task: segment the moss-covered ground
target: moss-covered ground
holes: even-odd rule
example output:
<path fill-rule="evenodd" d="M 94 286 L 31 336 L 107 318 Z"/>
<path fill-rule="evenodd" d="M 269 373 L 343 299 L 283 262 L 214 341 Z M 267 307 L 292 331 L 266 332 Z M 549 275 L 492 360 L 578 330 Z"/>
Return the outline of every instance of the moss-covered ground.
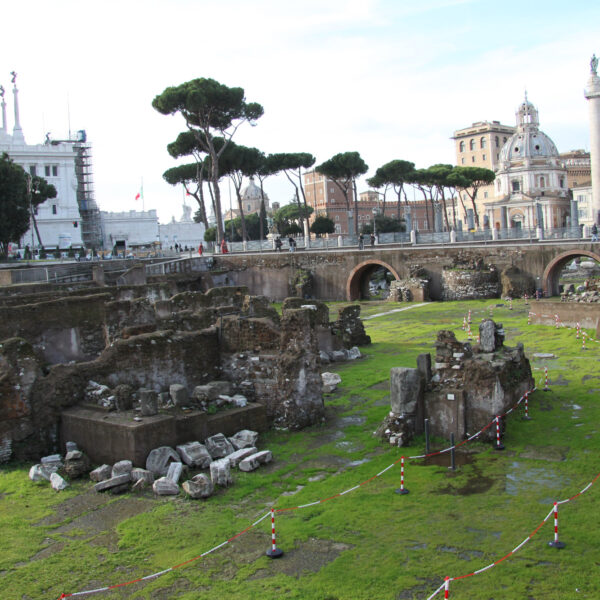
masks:
<path fill-rule="evenodd" d="M 284 557 L 273 561 L 264 555 L 270 544 L 270 518 L 213 553 L 154 580 L 121 587 L 94 597 L 110 598 L 268 600 L 277 598 L 318 599 L 426 599 L 447 577 L 467 574 L 505 556 L 538 526 L 555 501 L 574 495 L 600 472 L 599 440 L 600 345 L 589 342 L 585 353 L 573 330 L 527 325 L 527 306 L 516 300 L 512 312 L 506 306 L 494 308 L 493 318 L 505 325 L 507 346 L 523 341 L 538 383 L 548 366 L 550 392 L 535 391 L 530 400 L 531 421 L 521 420 L 522 411 L 509 417 L 503 453 L 478 442 L 469 443 L 456 472 L 449 471 L 447 455 L 435 461 L 406 461 L 406 496 L 394 493 L 400 482 L 399 465 L 348 494 L 307 508 L 276 513 L 278 546 L 284 550 Z M 389 370 L 396 366 L 414 366 L 418 353 L 431 352 L 438 329 L 453 329 L 459 339 L 467 339 L 460 325 L 471 308 L 474 330 L 493 300 L 425 305 L 364 320 L 373 345 L 362 348 L 364 359 L 330 368 L 343 377 L 338 390 L 326 397 L 327 419 L 325 424 L 297 433 L 274 431 L 261 437 L 260 447 L 273 450 L 274 463 L 250 474 L 235 472 L 235 485 L 206 501 L 131 495 L 109 496 L 93 493 L 89 481 L 75 482 L 66 492 L 54 493 L 47 484 L 34 484 L 27 479 L 28 465 L 4 465 L 0 474 L 0 580 L 4 598 L 53 600 L 64 594 L 130 581 L 193 558 L 237 534 L 272 508 L 287 508 L 330 497 L 371 478 L 402 456 L 422 453 L 425 441 L 418 437 L 408 449 L 384 447 L 372 434 L 389 409 Z M 547 546 L 554 533 L 550 519 L 519 552 L 482 574 L 450 583 L 450 599 L 600 599 L 600 479 L 584 495 L 559 508 L 562 551 Z M 410 304 L 364 303 L 363 318 Z M 552 352 L 557 358 L 541 360 L 532 358 L 535 352 Z M 433 440 L 436 448 L 447 445 L 444 440 Z"/>

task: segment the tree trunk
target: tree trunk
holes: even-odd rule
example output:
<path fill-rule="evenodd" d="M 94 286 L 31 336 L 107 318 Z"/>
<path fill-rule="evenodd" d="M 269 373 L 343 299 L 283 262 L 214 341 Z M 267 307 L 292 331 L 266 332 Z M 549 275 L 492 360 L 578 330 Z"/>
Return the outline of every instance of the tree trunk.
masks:
<path fill-rule="evenodd" d="M 32 208 L 31 212 L 31 215 L 34 228 L 38 241 L 38 243 L 40 247 L 40 250 L 44 248 L 38 228 L 34 210 Z"/>

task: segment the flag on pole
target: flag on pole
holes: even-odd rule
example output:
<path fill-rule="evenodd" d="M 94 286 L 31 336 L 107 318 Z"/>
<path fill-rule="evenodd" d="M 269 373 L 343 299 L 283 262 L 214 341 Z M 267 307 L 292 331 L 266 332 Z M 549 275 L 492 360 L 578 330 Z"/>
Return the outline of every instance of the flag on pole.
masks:
<path fill-rule="evenodd" d="M 143 200 L 143 182 L 140 187 L 140 189 L 138 193 L 136 194 L 135 199 L 137 201 L 141 199 Z"/>

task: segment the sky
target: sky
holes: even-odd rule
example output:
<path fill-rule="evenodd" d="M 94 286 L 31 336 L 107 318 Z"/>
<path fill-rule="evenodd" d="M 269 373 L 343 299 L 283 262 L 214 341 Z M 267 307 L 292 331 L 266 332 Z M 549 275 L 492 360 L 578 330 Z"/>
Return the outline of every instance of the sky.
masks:
<path fill-rule="evenodd" d="M 142 210 L 142 202 L 134 200 L 143 182 L 143 208 L 156 208 L 162 224 L 182 215 L 183 188 L 170 186 L 162 178 L 163 171 L 180 163 L 169 156 L 165 148 L 185 127 L 182 116 L 162 116 L 150 106 L 153 98 L 168 87 L 203 76 L 246 91 L 246 100 L 263 104 L 265 113 L 255 126 L 242 125 L 233 140 L 269 152 L 311 152 L 319 164 L 339 152 L 358 151 L 369 166 L 368 178 L 381 165 L 393 159 L 411 160 L 419 168 L 438 163 L 455 163 L 452 132 L 484 119 L 514 126 L 516 108 L 526 94 L 539 110 L 541 129 L 553 139 L 559 150 L 589 149 L 588 108 L 583 93 L 590 72 L 589 61 L 593 53 L 600 55 L 600 3 L 589 0 L 418 0 L 252 0 L 104 0 L 100 2 L 62 0 L 22 0 L 4 5 L 0 60 L 0 82 L 7 90 L 9 133 L 13 129 L 10 71 L 17 71 L 21 123 L 27 144 L 42 143 L 48 131 L 55 140 L 84 128 L 92 145 L 96 201 L 102 210 Z M 271 200 L 287 204 L 294 190 L 284 177 L 269 178 L 264 186 Z M 223 183 L 224 208 L 228 208 L 229 188 Z M 359 182 L 359 192 L 368 188 L 364 179 Z"/>

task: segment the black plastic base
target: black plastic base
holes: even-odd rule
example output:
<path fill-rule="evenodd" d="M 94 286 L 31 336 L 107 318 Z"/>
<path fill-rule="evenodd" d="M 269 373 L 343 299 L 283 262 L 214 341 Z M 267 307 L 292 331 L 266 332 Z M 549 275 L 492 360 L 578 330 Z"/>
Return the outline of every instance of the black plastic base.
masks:
<path fill-rule="evenodd" d="M 532 417 L 525 415 L 521 418 L 524 420 L 532 420 Z"/>
<path fill-rule="evenodd" d="M 405 495 L 409 493 L 409 490 L 405 488 L 403 489 L 399 488 L 395 490 L 395 492 L 396 494 Z"/>
<path fill-rule="evenodd" d="M 500 444 L 498 445 L 497 443 L 494 448 L 499 451 L 503 450 L 505 449 L 504 445 Z"/>
<path fill-rule="evenodd" d="M 551 388 L 545 388 L 541 391 L 546 392 L 552 391 L 549 389 Z"/>
<path fill-rule="evenodd" d="M 273 549 L 272 548 L 268 550 L 267 549 L 266 554 L 267 556 L 274 559 L 279 558 L 283 555 L 283 551 L 279 548 Z"/>
<path fill-rule="evenodd" d="M 560 549 L 564 548 L 567 545 L 563 542 L 559 541 L 552 541 L 548 543 L 548 545 L 555 548 Z"/>

